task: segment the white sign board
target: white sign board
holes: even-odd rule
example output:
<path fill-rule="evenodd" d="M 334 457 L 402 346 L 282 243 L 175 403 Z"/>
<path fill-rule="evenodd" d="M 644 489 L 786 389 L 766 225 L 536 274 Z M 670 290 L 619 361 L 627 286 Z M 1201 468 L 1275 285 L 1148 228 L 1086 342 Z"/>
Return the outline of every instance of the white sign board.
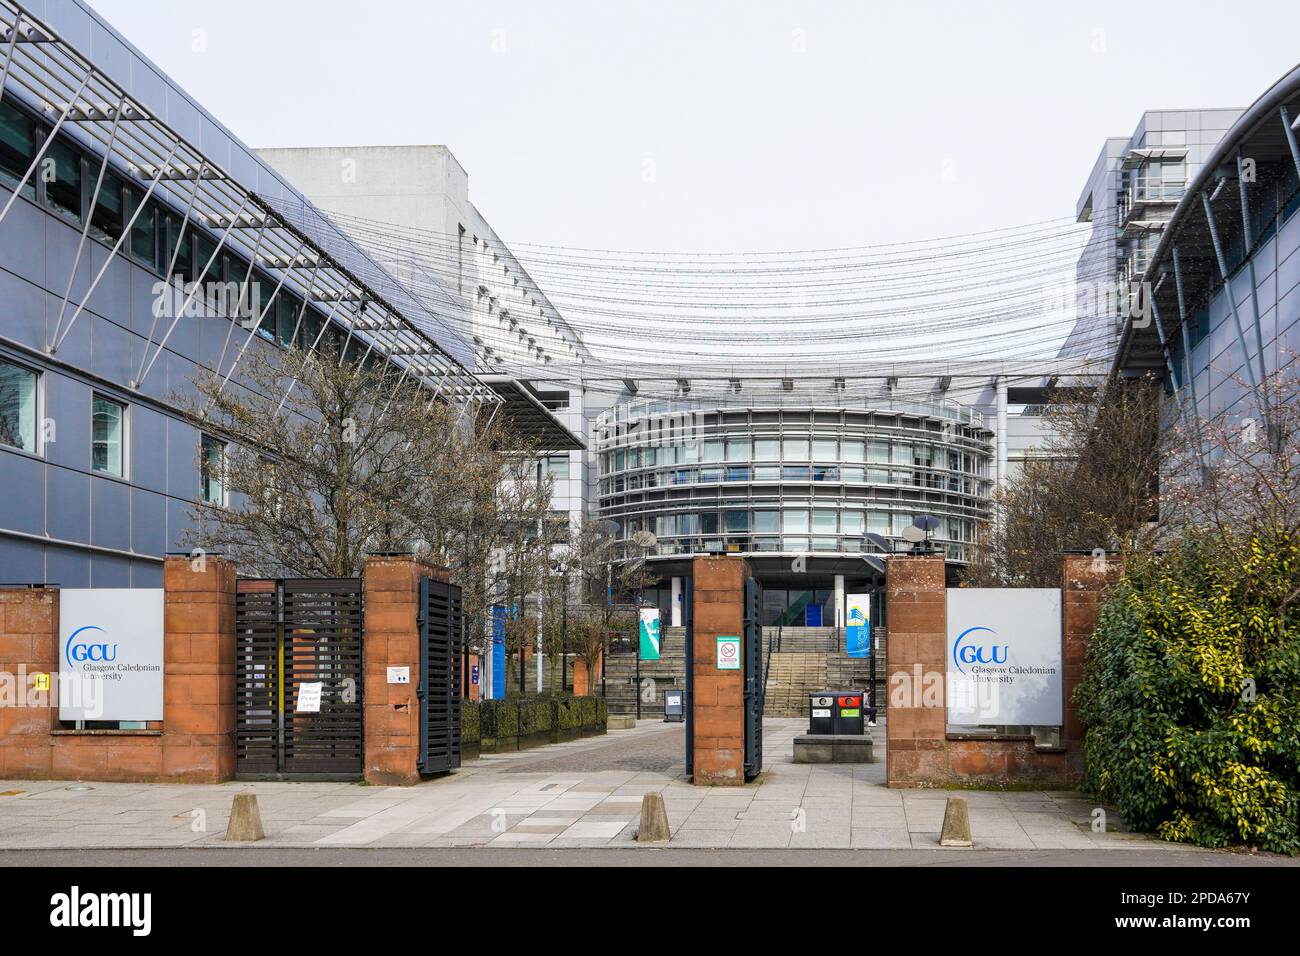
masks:
<path fill-rule="evenodd" d="M 740 670 L 741 650 L 741 640 L 739 636 L 718 636 L 716 640 L 716 666 L 718 670 Z"/>
<path fill-rule="evenodd" d="M 409 666 L 403 666 L 401 667 L 387 667 L 387 684 L 410 684 L 410 670 Z"/>
<path fill-rule="evenodd" d="M 1061 590 L 1057 589 L 956 588 L 947 591 L 947 723 L 978 726 L 1000 725 L 1060 726 L 1063 722 Z"/>
<path fill-rule="evenodd" d="M 59 690 L 59 720 L 158 721 L 163 719 L 163 589 L 111 589 L 60 589 Z"/>
<path fill-rule="evenodd" d="M 319 713 L 321 709 L 323 682 L 306 682 L 298 685 L 298 693 L 295 711 L 301 713 Z"/>

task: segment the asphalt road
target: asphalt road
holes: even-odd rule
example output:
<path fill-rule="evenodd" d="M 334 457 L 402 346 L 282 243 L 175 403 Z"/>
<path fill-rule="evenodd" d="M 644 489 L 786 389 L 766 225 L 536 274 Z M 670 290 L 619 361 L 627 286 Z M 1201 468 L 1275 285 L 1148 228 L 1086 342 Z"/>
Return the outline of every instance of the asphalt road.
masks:
<path fill-rule="evenodd" d="M 684 723 L 665 723 L 662 727 L 632 735 L 615 735 L 605 738 L 588 738 L 588 741 L 602 741 L 598 746 L 585 742 L 582 748 L 573 752 L 545 753 L 551 748 L 541 748 L 535 757 L 523 756 L 512 759 L 505 772 L 583 773 L 610 770 L 649 771 L 665 773 L 684 772 L 685 750 Z"/>
<path fill-rule="evenodd" d="M 970 867 L 1263 867 L 1300 865 L 1300 859 L 1263 854 L 1132 849 L 1118 850 L 885 850 L 625 848 L 562 849 L 558 848 L 261 848 L 255 846 L 240 848 L 191 848 L 116 850 L 85 849 L 0 851 L 0 866 L 115 867 L 227 867 L 231 866 L 322 867 L 376 866 L 535 867 L 753 867 L 757 866 Z"/>

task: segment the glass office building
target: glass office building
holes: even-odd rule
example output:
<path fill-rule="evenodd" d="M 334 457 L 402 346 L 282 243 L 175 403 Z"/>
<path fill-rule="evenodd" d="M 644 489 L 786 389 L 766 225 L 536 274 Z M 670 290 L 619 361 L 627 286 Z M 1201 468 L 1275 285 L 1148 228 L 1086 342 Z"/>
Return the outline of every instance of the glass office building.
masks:
<path fill-rule="evenodd" d="M 599 416 L 593 430 L 599 465 L 598 507 L 601 518 L 614 522 L 623 539 L 647 529 L 657 537 L 648 561 L 664 575 L 682 574 L 690 556 L 705 554 L 747 555 L 765 589 L 764 622 L 835 627 L 834 591 L 836 577 L 865 583 L 872 576 L 861 555 L 879 551 L 866 535 L 875 533 L 902 547 L 901 533 L 921 514 L 939 519 L 932 541 L 956 564 L 967 561 L 978 523 L 991 517 L 993 441 L 980 413 L 952 402 L 910 402 L 883 400 L 868 407 L 821 404 L 804 391 L 802 403 L 732 404 L 725 401 L 631 400 Z"/>

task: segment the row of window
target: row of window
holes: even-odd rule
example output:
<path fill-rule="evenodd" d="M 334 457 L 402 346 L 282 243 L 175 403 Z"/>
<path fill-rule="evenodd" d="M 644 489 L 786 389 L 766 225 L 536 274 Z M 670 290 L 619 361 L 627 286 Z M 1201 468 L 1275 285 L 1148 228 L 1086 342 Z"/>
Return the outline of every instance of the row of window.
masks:
<path fill-rule="evenodd" d="M 215 258 L 219 240 L 162 203 L 153 200 L 136 216 L 146 189 L 109 170 L 96 197 L 94 188 L 102 161 L 61 136 L 51 144 L 39 169 L 24 181 L 22 193 L 78 226 L 89 220 L 89 235 L 112 245 L 131 229 L 120 249 L 134 261 L 163 277 L 170 273 L 183 289 L 203 277 L 203 288 L 190 307 L 207 305 L 230 317 L 261 316 L 257 332 L 262 338 L 286 346 L 311 347 L 320 337 L 327 317 L 284 288 L 270 301 L 277 282 L 257 269 L 249 280 L 250 265 L 244 257 L 225 251 Z M 0 181 L 13 189 L 29 168 L 46 136 L 47 126 L 8 102 L 0 102 Z M 347 340 L 341 328 L 331 325 L 324 332 L 337 351 L 346 348 L 353 360 L 364 353 L 364 343 Z"/>
<path fill-rule="evenodd" d="M 603 495 L 616 494 L 648 488 L 724 482 L 776 481 L 785 482 L 868 483 L 918 487 L 964 494 L 978 494 L 978 478 L 941 471 L 889 467 L 785 465 L 728 465 L 730 466 L 676 469 L 619 475 L 601 480 L 599 492 Z"/>
<path fill-rule="evenodd" d="M 899 534 L 912 524 L 917 515 L 878 510 L 787 507 L 779 509 L 731 509 L 654 516 L 653 531 L 660 537 L 754 534 L 759 535 L 862 535 L 868 531 L 884 535 Z M 951 516 L 943 519 L 936 536 L 960 541 L 970 540 L 974 525 L 972 519 Z"/>
<path fill-rule="evenodd" d="M 7 360 L 0 360 L 0 444 L 36 455 L 41 454 L 39 427 L 39 374 L 34 370 Z M 96 473 L 124 478 L 128 475 L 128 407 L 123 403 L 95 391 L 91 403 L 91 470 Z M 226 503 L 224 484 L 225 442 L 204 434 L 201 439 L 200 499 L 208 504 L 222 505 Z"/>
<path fill-rule="evenodd" d="M 685 443 L 681 445 L 655 446 L 606 452 L 602 456 L 602 474 L 658 465 L 747 462 L 791 462 L 901 464 L 974 473 L 982 460 L 978 455 L 941 445 L 934 445 L 922 442 L 825 438 L 761 438 L 736 437 Z"/>
<path fill-rule="evenodd" d="M 725 538 L 685 538 L 660 540 L 653 551 L 658 555 L 731 553 L 846 554 L 854 555 L 873 551 L 875 546 L 864 539 L 851 537 L 807 536 L 729 536 Z M 939 541 L 938 548 L 954 560 L 967 560 L 968 543 Z"/>

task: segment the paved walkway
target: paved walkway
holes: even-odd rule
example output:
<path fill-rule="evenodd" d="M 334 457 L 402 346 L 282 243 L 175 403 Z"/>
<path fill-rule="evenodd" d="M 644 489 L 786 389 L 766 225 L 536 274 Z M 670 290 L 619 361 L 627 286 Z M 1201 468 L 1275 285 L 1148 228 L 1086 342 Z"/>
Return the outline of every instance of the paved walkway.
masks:
<path fill-rule="evenodd" d="M 166 847 L 220 844 L 234 793 L 256 792 L 268 838 L 257 847 L 578 847 L 633 846 L 641 799 L 649 791 L 663 794 L 676 847 L 936 849 L 947 791 L 885 788 L 883 754 L 871 765 L 798 765 L 791 763 L 792 739 L 806 727 L 802 720 L 768 718 L 764 730 L 764 775 L 753 784 L 731 788 L 696 788 L 683 779 L 683 726 L 644 720 L 634 729 L 513 754 L 484 756 L 447 777 L 404 788 L 342 783 L 231 783 L 216 785 L 183 785 L 0 781 L 0 849 Z M 1091 830 L 1094 804 L 1075 792 L 963 792 L 970 805 L 973 835 L 978 848 L 1006 850 L 1188 850 L 1115 828 Z"/>

